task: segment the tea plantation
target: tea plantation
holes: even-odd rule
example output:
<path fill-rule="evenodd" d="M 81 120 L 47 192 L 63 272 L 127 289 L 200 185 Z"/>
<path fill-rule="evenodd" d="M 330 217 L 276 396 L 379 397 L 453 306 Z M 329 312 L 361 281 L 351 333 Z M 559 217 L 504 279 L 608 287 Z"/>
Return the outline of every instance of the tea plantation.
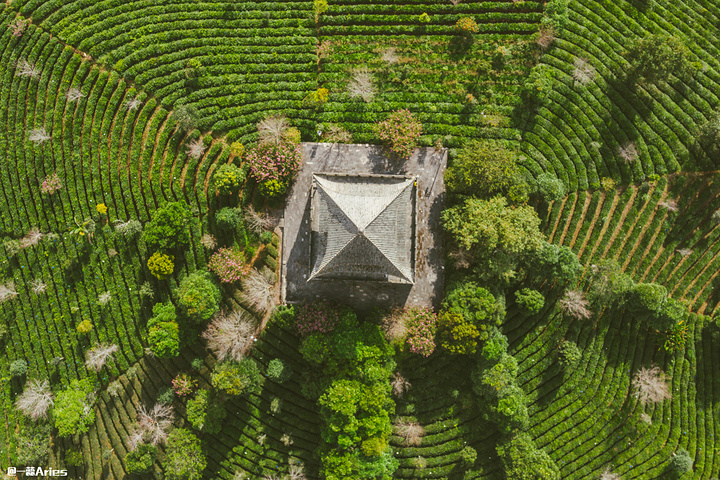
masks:
<path fill-rule="evenodd" d="M 419 479 L 715 479 L 720 473 L 720 329 L 720 33 L 720 3 L 713 0 L 488 0 L 318 0 L 249 2 L 229 0 L 13 0 L 0 3 L 0 467 L 8 478 L 32 478 L 37 468 L 65 470 L 72 479 L 268 480 Z M 443 296 L 427 304 L 357 310 L 327 301 L 283 306 L 283 206 L 303 165 L 301 142 L 385 144 L 387 161 L 398 167 L 417 148 L 448 155 L 442 213 Z"/>

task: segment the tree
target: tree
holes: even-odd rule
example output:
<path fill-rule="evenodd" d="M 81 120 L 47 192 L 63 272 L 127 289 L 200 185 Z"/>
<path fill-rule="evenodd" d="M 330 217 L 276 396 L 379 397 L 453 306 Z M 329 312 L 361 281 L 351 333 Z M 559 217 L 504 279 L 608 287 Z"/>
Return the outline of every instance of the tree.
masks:
<path fill-rule="evenodd" d="M 643 319 L 648 320 L 653 323 L 659 319 L 665 307 L 667 299 L 667 290 L 664 286 L 653 283 L 638 283 L 630 290 L 627 305 L 630 311 L 640 315 Z"/>
<path fill-rule="evenodd" d="M 21 427 L 19 432 L 13 432 L 16 442 L 17 462 L 22 465 L 30 465 L 47 464 L 51 449 L 51 427 L 48 423 L 42 422 L 27 424 Z"/>
<path fill-rule="evenodd" d="M 475 353 L 480 333 L 475 325 L 465 320 L 461 314 L 452 310 L 441 313 L 438 325 L 438 339 L 441 347 L 451 354 L 471 354 Z"/>
<path fill-rule="evenodd" d="M 566 292 L 563 298 L 558 303 L 562 311 L 566 314 L 577 319 L 588 319 L 592 314 L 588 307 L 588 301 L 585 299 L 584 294 L 581 290 L 571 290 Z"/>
<path fill-rule="evenodd" d="M 36 379 L 27 382 L 23 392 L 16 400 L 15 405 L 17 408 L 34 421 L 46 417 L 50 408 L 54 404 L 53 395 L 48 380 L 41 381 Z"/>
<path fill-rule="evenodd" d="M 476 260 L 476 271 L 481 278 L 488 279 L 493 278 L 509 280 L 514 277 L 517 264 L 523 255 L 530 255 L 541 248 L 543 239 L 539 230 L 540 220 L 532 207 L 525 205 L 510 207 L 504 197 L 497 196 L 489 200 L 470 198 L 461 204 L 452 207 L 442 212 L 442 221 L 445 228 L 453 237 L 454 241 L 461 247 L 470 252 Z"/>
<path fill-rule="evenodd" d="M 150 349 L 156 357 L 163 358 L 170 358 L 178 355 L 180 342 L 179 333 L 179 326 L 176 321 L 175 307 L 170 301 L 166 304 L 158 303 L 153 306 L 153 316 L 149 319 L 147 324 L 148 332 L 147 338 Z"/>
<path fill-rule="evenodd" d="M 275 305 L 275 288 L 274 275 L 272 272 L 262 273 L 256 269 L 252 269 L 242 280 L 242 294 L 252 308 L 262 314 L 272 310 Z"/>
<path fill-rule="evenodd" d="M 223 231 L 232 234 L 236 232 L 238 227 L 240 227 L 242 223 L 242 219 L 236 208 L 225 207 L 215 212 L 215 222 L 217 227 Z"/>
<path fill-rule="evenodd" d="M 667 381 L 667 375 L 656 366 L 653 366 L 649 368 L 643 367 L 635 373 L 632 382 L 635 397 L 639 400 L 642 405 L 649 403 L 657 403 L 671 398 L 671 393 Z"/>
<path fill-rule="evenodd" d="M 681 79 L 685 79 L 692 75 L 696 69 L 691 60 L 691 52 L 678 38 L 662 34 L 653 34 L 634 41 L 624 55 L 626 60 L 630 63 L 630 70 L 627 78 L 633 83 L 637 82 L 651 84 L 655 84 L 667 81 L 672 74 Z"/>
<path fill-rule="evenodd" d="M 531 315 L 539 313 L 545 305 L 545 298 L 539 291 L 527 288 L 524 288 L 515 292 L 516 303 L 522 310 Z"/>
<path fill-rule="evenodd" d="M 95 372 L 99 372 L 109 359 L 113 357 L 114 353 L 118 351 L 119 347 L 115 344 L 99 344 L 86 352 L 86 360 L 85 364 L 87 368 Z"/>
<path fill-rule="evenodd" d="M 549 173 L 543 173 L 536 178 L 536 193 L 544 202 L 548 203 L 559 200 L 565 196 L 566 191 L 565 186 L 559 178 Z"/>
<path fill-rule="evenodd" d="M 270 116 L 259 122 L 257 127 L 261 143 L 269 143 L 280 144 L 282 140 L 284 132 L 289 126 L 285 116 Z"/>
<path fill-rule="evenodd" d="M 220 194 L 227 195 L 236 192 L 244 181 L 246 176 L 245 171 L 232 164 L 223 164 L 214 172 L 213 179 L 214 184 Z"/>
<path fill-rule="evenodd" d="M 170 480 L 200 480 L 207 465 L 206 458 L 202 452 L 200 440 L 196 436 L 186 429 L 175 429 L 170 434 L 168 438 L 166 450 L 166 458 L 163 464 L 166 477 Z"/>
<path fill-rule="evenodd" d="M 575 254 L 569 247 L 556 245 L 543 241 L 541 247 L 531 255 L 529 270 L 537 277 L 543 279 L 550 279 L 561 284 L 570 283 L 574 282 L 583 271 L 583 267 Z"/>
<path fill-rule="evenodd" d="M 157 452 L 157 447 L 150 444 L 142 444 L 138 448 L 127 453 L 125 457 L 125 464 L 127 472 L 131 474 L 149 473 L 154 463 Z"/>
<path fill-rule="evenodd" d="M 25 376 L 28 370 L 28 365 L 26 360 L 22 359 L 18 359 L 9 364 L 9 372 L 11 377 L 15 378 Z"/>
<path fill-rule="evenodd" d="M 202 138 L 197 138 L 188 144 L 186 152 L 189 157 L 196 160 L 203 156 L 206 148 Z"/>
<path fill-rule="evenodd" d="M 147 265 L 151 274 L 161 280 L 166 278 L 174 272 L 174 262 L 175 256 L 166 254 L 159 252 L 154 252 L 148 260 Z"/>
<path fill-rule="evenodd" d="M 95 421 L 95 414 L 92 406 L 91 395 L 94 389 L 87 379 L 82 380 L 72 380 L 67 388 L 58 394 L 53 409 L 53 416 L 58 433 L 62 437 L 74 434 L 88 432 L 90 425 Z"/>
<path fill-rule="evenodd" d="M 189 132 L 193 130 L 198 126 L 200 119 L 200 115 L 198 109 L 192 105 L 186 105 L 188 104 L 180 106 L 174 110 L 171 116 L 171 120 L 174 121 L 182 132 Z"/>
<path fill-rule="evenodd" d="M 670 460 L 669 469 L 672 475 L 676 478 L 678 478 L 683 475 L 683 474 L 692 470 L 693 462 L 692 458 L 688 452 L 684 449 L 680 448 L 672 455 Z"/>
<path fill-rule="evenodd" d="M 282 383 L 288 380 L 292 375 L 292 367 L 287 363 L 278 358 L 270 360 L 266 372 L 266 376 L 270 379 L 278 383 Z"/>
<path fill-rule="evenodd" d="M 134 219 L 130 219 L 124 222 L 118 220 L 114 222 L 115 224 L 115 231 L 124 236 L 128 238 L 132 238 L 139 233 L 142 232 L 142 224 L 138 220 Z"/>
<path fill-rule="evenodd" d="M 172 425 L 174 418 L 174 412 L 171 405 L 164 403 L 157 403 L 153 408 L 149 410 L 142 404 L 138 409 L 137 424 L 131 428 L 128 442 L 131 450 L 135 449 L 144 442 L 148 442 L 153 445 L 165 443 L 169 435 L 169 430 Z"/>
<path fill-rule="evenodd" d="M 219 289 L 212 281 L 207 271 L 196 271 L 183 279 L 177 291 L 177 295 L 178 303 L 182 311 L 195 321 L 200 322 L 208 320 L 219 311 L 219 303 L 221 299 L 221 293 Z"/>
<path fill-rule="evenodd" d="M 217 399 L 213 399 L 209 391 L 203 389 L 198 392 L 195 398 L 188 400 L 187 405 L 187 414 L 188 420 L 195 429 L 211 434 L 216 434 L 220 432 L 222 426 L 222 422 L 226 415 L 225 409 L 218 403 Z"/>
<path fill-rule="evenodd" d="M 496 305 L 495 298 L 489 291 L 473 281 L 464 281 L 452 284 L 449 288 L 445 298 L 442 303 L 443 310 L 453 312 L 460 315 L 468 322 L 473 325 L 478 326 L 489 324 L 497 324 L 498 319 L 496 313 L 499 311 Z"/>
<path fill-rule="evenodd" d="M 377 92 L 372 75 L 365 66 L 354 71 L 352 78 L 348 84 L 347 91 L 350 97 L 353 98 L 359 97 L 366 102 L 371 102 L 375 96 Z"/>
<path fill-rule="evenodd" d="M 422 133 L 422 125 L 416 117 L 407 109 L 403 109 L 392 112 L 387 119 L 374 125 L 374 132 L 380 140 L 386 142 L 392 152 L 403 158 L 409 157 L 417 146 L 417 142 Z"/>
<path fill-rule="evenodd" d="M 217 363 L 211 377 L 211 382 L 214 387 L 222 390 L 231 395 L 241 395 L 259 391 L 264 380 L 259 368 L 255 360 L 251 358 L 244 358 L 240 361 L 228 360 Z"/>
<path fill-rule="evenodd" d="M 241 361 L 245 356 L 253 345 L 257 328 L 254 319 L 243 310 L 237 310 L 228 314 L 217 316 L 209 325 L 207 329 L 202 335 L 207 342 L 208 346 L 217 357 L 219 361 L 230 359 L 237 361 Z"/>
<path fill-rule="evenodd" d="M 169 203 L 154 212 L 151 222 L 145 227 L 142 237 L 150 251 L 171 251 L 189 244 L 190 238 L 190 213 L 188 205 L 183 201 Z"/>
<path fill-rule="evenodd" d="M 402 437 L 404 445 L 411 446 L 417 446 L 421 445 L 425 430 L 418 422 L 405 420 L 400 420 L 395 423 L 394 428 L 396 434 Z"/>
<path fill-rule="evenodd" d="M 562 340 L 558 348 L 558 360 L 560 364 L 566 371 L 570 371 L 576 367 L 582 357 L 582 353 L 575 342 L 564 340 Z"/>
<path fill-rule="evenodd" d="M 457 194 L 477 196 L 487 198 L 497 195 L 505 195 L 512 201 L 522 202 L 527 199 L 528 187 L 522 176 L 521 170 L 517 160 L 517 153 L 509 148 L 506 144 L 495 140 L 472 140 L 463 146 L 458 152 L 457 156 L 445 172 L 445 180 L 448 191 Z"/>
<path fill-rule="evenodd" d="M 559 470 L 547 453 L 536 447 L 531 437 L 526 433 L 517 433 L 508 440 L 502 443 L 497 446 L 497 451 L 503 462 L 508 479 L 519 480 L 560 480 L 560 475 Z"/>

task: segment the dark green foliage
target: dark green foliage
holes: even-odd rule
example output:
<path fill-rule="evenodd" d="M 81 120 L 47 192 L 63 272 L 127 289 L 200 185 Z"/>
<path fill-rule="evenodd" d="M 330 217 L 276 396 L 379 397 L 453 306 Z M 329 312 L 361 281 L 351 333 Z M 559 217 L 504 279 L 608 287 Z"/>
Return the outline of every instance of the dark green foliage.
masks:
<path fill-rule="evenodd" d="M 499 325 L 499 319 L 496 314 L 498 310 L 493 295 L 486 289 L 471 281 L 464 282 L 455 284 L 450 287 L 442 304 L 443 310 L 450 311 L 460 314 L 466 321 L 478 327 L 485 325 Z"/>
<path fill-rule="evenodd" d="M 681 302 L 671 298 L 668 298 L 665 303 L 660 314 L 656 318 L 652 325 L 656 330 L 664 332 L 670 330 L 674 327 L 687 319 L 689 312 L 687 305 Z"/>
<path fill-rule="evenodd" d="M 590 269 L 590 282 L 589 296 L 592 300 L 602 304 L 606 304 L 612 302 L 623 303 L 625 298 L 634 287 L 634 283 L 628 275 L 622 272 L 621 266 L 615 260 L 605 259 Z"/>
<path fill-rule="evenodd" d="M 125 458 L 126 471 L 131 474 L 137 474 L 150 472 L 154 463 L 158 448 L 150 444 L 142 444 L 135 449 L 135 450 L 128 452 Z"/>
<path fill-rule="evenodd" d="M 191 367 L 196 371 L 200 371 L 204 366 L 204 360 L 201 358 L 194 358 L 191 363 Z"/>
<path fill-rule="evenodd" d="M 51 428 L 48 423 L 40 422 L 26 424 L 16 437 L 17 443 L 17 462 L 22 465 L 30 465 L 45 464 L 48 460 L 51 448 L 50 438 Z"/>
<path fill-rule="evenodd" d="M 693 461 L 689 453 L 684 449 L 680 447 L 671 457 L 669 466 L 669 470 L 672 476 L 676 478 L 680 477 L 683 474 L 692 470 Z"/>
<path fill-rule="evenodd" d="M 180 285 L 176 292 L 178 304 L 182 312 L 191 319 L 197 322 L 202 322 L 208 320 L 219 311 L 219 305 L 221 298 L 221 294 L 220 290 L 212 280 L 210 274 L 205 271 L 196 271 L 183 279 L 180 283 Z"/>
<path fill-rule="evenodd" d="M 704 123 L 700 127 L 697 141 L 698 145 L 712 162 L 717 162 L 720 158 L 720 113 L 713 113 L 711 117 Z"/>
<path fill-rule="evenodd" d="M 560 342 L 558 349 L 558 360 L 561 366 L 568 372 L 573 370 L 581 360 L 582 354 L 576 343 L 571 341 L 564 340 Z"/>
<path fill-rule="evenodd" d="M 181 105 L 173 111 L 171 118 L 183 132 L 189 132 L 197 128 L 200 121 L 199 111 L 192 105 Z"/>
<path fill-rule="evenodd" d="M 207 390 L 200 390 L 195 397 L 187 401 L 187 417 L 192 426 L 198 430 L 211 434 L 217 434 L 221 430 L 222 422 L 226 415 L 226 412 L 223 406 L 219 404 L 217 399 L 212 397 L 211 393 Z"/>
<path fill-rule="evenodd" d="M 549 28 L 556 33 L 560 33 L 568 21 L 568 6 L 569 0 L 551 0 L 546 3 L 544 13 L 542 20 L 542 25 Z"/>
<path fill-rule="evenodd" d="M 542 241 L 542 247 L 532 254 L 529 268 L 533 275 L 539 278 L 557 282 L 561 284 L 571 283 L 575 281 L 582 272 L 583 268 L 577 257 L 569 247 L 557 245 Z"/>
<path fill-rule="evenodd" d="M 27 362 L 23 359 L 19 359 L 12 362 L 9 367 L 9 372 L 12 377 L 21 377 L 25 375 L 28 370 L 28 366 Z"/>
<path fill-rule="evenodd" d="M 477 348 L 477 344 L 480 334 L 477 327 L 464 319 L 463 315 L 452 310 L 443 312 L 439 317 L 437 336 L 440 346 L 446 351 L 451 354 L 474 354 Z"/>
<path fill-rule="evenodd" d="M 95 421 L 95 414 L 87 397 L 92 393 L 93 388 L 88 379 L 81 380 L 73 380 L 68 387 L 57 395 L 52 413 L 59 436 L 66 436 L 79 433 L 84 433 L 88 431 L 90 426 Z M 86 407 L 90 408 L 86 413 Z"/>
<path fill-rule="evenodd" d="M 661 285 L 653 283 L 639 283 L 633 287 L 629 294 L 627 305 L 629 310 L 641 315 L 643 318 L 651 320 L 658 318 L 665 305 L 667 294 L 667 289 Z"/>
<path fill-rule="evenodd" d="M 292 375 L 292 367 L 288 364 L 280 359 L 275 358 L 269 362 L 266 371 L 266 376 L 270 379 L 276 382 L 281 383 L 289 379 Z"/>
<path fill-rule="evenodd" d="M 188 205 L 183 201 L 169 203 L 154 212 L 152 219 L 143 232 L 142 237 L 150 251 L 154 251 L 158 250 L 167 251 L 174 250 L 188 245 L 190 238 L 190 213 Z"/>
<path fill-rule="evenodd" d="M 64 459 L 66 465 L 78 467 L 83 465 L 85 461 L 84 457 L 81 451 L 78 448 L 72 447 L 66 451 Z"/>
<path fill-rule="evenodd" d="M 547 203 L 559 200 L 564 197 L 566 191 L 565 186 L 560 179 L 553 175 L 548 173 L 543 173 L 536 178 L 536 193 L 542 201 Z"/>
<path fill-rule="evenodd" d="M 505 466 L 506 475 L 508 479 L 519 480 L 560 480 L 560 474 L 558 468 L 545 452 L 537 448 L 529 435 L 525 433 L 519 433 L 511 438 L 508 442 L 498 445 L 497 450 Z"/>
<path fill-rule="evenodd" d="M 200 480 L 207 463 L 205 456 L 202 452 L 200 440 L 188 430 L 178 428 L 171 431 L 168 437 L 166 448 L 166 458 L 163 464 L 165 475 L 168 480 Z"/>
<path fill-rule="evenodd" d="M 175 394 L 170 386 L 160 389 L 157 399 L 157 403 L 170 404 L 174 401 Z"/>
<path fill-rule="evenodd" d="M 496 195 L 506 195 L 511 201 L 521 202 L 527 199 L 528 187 L 524 180 L 517 162 L 517 154 L 502 143 L 495 140 L 485 140 L 481 141 L 473 140 L 459 150 L 457 156 L 445 172 L 445 178 L 448 191 L 459 194 L 483 197 L 492 197 Z"/>
<path fill-rule="evenodd" d="M 539 291 L 528 288 L 524 288 L 515 292 L 516 303 L 525 313 L 532 315 L 539 313 L 544 306 L 545 298 Z"/>
<path fill-rule="evenodd" d="M 691 60 L 691 52 L 678 38 L 664 34 L 653 34 L 634 41 L 625 53 L 625 57 L 632 67 L 628 76 L 630 81 L 653 84 L 667 81 L 672 74 L 681 79 L 686 79 L 692 75 L 696 69 Z"/>
<path fill-rule="evenodd" d="M 179 355 L 179 327 L 176 321 L 175 306 L 169 302 L 166 304 L 158 303 L 153 308 L 153 312 L 154 316 L 148 321 L 148 336 L 147 340 L 150 348 L 154 355 L 161 358 L 169 358 Z"/>
<path fill-rule="evenodd" d="M 216 212 L 215 217 L 216 226 L 221 230 L 227 233 L 234 233 L 242 223 L 242 219 L 236 208 L 225 207 Z"/>
<path fill-rule="evenodd" d="M 217 363 L 211 376 L 211 381 L 213 386 L 231 395 L 240 395 L 259 392 L 262 386 L 264 379 L 256 361 L 251 358 L 245 358 L 238 362 L 229 360 Z"/>

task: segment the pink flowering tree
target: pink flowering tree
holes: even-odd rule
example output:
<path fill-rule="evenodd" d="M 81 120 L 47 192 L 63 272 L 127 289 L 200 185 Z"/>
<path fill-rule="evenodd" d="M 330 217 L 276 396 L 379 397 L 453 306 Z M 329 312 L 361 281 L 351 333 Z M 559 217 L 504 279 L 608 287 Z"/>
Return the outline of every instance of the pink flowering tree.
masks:
<path fill-rule="evenodd" d="M 387 119 L 375 125 L 374 130 L 379 139 L 386 143 L 392 152 L 403 158 L 409 157 L 417 146 L 417 142 L 422 133 L 422 125 L 412 113 L 406 109 L 402 109 L 391 113 Z"/>
<path fill-rule="evenodd" d="M 261 193 L 268 197 L 276 197 L 284 195 L 300 168 L 302 161 L 302 153 L 300 144 L 282 140 L 280 143 L 264 142 L 249 150 L 245 157 L 250 167 L 250 173 L 260 186 Z"/>
<path fill-rule="evenodd" d="M 339 311 L 336 307 L 323 302 L 316 302 L 311 304 L 305 305 L 297 309 L 296 318 L 296 327 L 300 336 L 305 337 L 315 333 L 328 333 L 334 330 L 339 320 Z"/>
<path fill-rule="evenodd" d="M 43 181 L 41 185 L 41 193 L 51 195 L 59 191 L 62 187 L 62 182 L 56 172 L 52 174 L 47 176 Z"/>
<path fill-rule="evenodd" d="M 406 341 L 411 352 L 428 357 L 435 350 L 435 343 L 434 339 L 437 327 L 437 315 L 428 307 L 410 307 L 406 314 L 406 322 L 407 334 Z"/>
<path fill-rule="evenodd" d="M 197 386 L 197 381 L 195 380 L 186 373 L 180 373 L 171 381 L 172 385 L 172 389 L 175 394 L 179 396 L 185 396 L 191 394 Z"/>
<path fill-rule="evenodd" d="M 236 249 L 226 248 L 222 248 L 213 254 L 208 264 L 208 268 L 217 275 L 222 283 L 233 283 L 243 278 L 246 273 L 245 268 L 245 259 L 243 253 Z"/>

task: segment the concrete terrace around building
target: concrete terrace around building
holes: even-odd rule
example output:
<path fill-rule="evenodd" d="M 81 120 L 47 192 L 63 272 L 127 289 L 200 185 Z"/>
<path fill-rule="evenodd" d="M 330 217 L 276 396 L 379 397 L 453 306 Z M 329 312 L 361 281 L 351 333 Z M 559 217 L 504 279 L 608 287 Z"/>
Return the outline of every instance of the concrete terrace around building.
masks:
<path fill-rule="evenodd" d="M 440 301 L 444 275 L 440 217 L 445 196 L 443 177 L 448 152 L 425 148 L 417 149 L 408 160 L 395 160 L 385 155 L 380 146 L 318 143 L 307 143 L 303 145 L 304 164 L 285 205 L 283 224 L 282 272 L 282 300 L 289 303 L 302 303 L 321 299 L 367 309 L 374 306 L 435 305 Z"/>

